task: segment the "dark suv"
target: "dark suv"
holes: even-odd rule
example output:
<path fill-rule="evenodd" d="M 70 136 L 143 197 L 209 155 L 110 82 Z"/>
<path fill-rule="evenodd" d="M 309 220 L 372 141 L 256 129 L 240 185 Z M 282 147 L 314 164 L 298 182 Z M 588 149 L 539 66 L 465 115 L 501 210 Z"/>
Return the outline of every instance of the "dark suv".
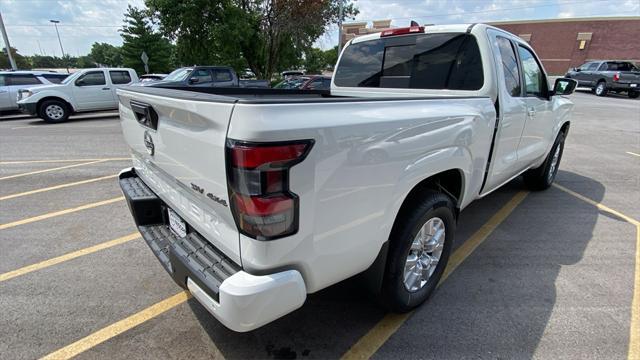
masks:
<path fill-rule="evenodd" d="M 606 96 L 608 92 L 626 92 L 630 98 L 637 98 L 640 94 L 640 70 L 632 63 L 628 61 L 602 60 L 588 62 L 568 72 L 565 77 L 575 79 L 580 87 L 589 87 L 599 96 Z"/>

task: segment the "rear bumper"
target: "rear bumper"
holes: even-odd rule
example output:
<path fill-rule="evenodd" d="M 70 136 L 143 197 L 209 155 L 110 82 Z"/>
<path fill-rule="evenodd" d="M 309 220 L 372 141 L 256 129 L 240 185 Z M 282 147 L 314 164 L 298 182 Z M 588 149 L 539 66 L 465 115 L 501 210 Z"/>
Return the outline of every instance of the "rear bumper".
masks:
<path fill-rule="evenodd" d="M 36 115 L 37 113 L 37 103 L 20 103 L 22 104 L 18 104 L 18 109 L 22 112 L 26 114 L 32 115 Z"/>
<path fill-rule="evenodd" d="M 119 176 L 119 182 L 140 233 L 162 265 L 178 285 L 189 290 L 196 299 L 215 317 L 228 328 L 240 332 L 250 331 L 268 323 L 302 306 L 306 298 L 306 288 L 300 272 L 293 270 L 258 276 L 247 273 L 196 232 L 192 230 L 184 238 L 179 238 L 170 231 L 167 222 L 167 206 L 136 174 L 131 167 L 122 171 Z"/>
<path fill-rule="evenodd" d="M 613 82 L 610 88 L 610 89 L 618 91 L 640 91 L 640 81 L 636 82 L 638 83 L 627 83 Z"/>

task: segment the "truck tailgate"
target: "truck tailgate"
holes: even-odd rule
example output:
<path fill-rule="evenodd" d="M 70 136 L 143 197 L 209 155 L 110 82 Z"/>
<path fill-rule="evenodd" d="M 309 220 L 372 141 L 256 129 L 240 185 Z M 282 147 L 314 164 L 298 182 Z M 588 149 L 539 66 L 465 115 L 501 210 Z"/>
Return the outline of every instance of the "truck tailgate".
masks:
<path fill-rule="evenodd" d="M 119 101 L 119 109 L 124 137 L 131 150 L 135 169 L 138 174 L 152 190 L 193 228 L 235 262 L 240 265 L 239 235 L 229 207 L 225 161 L 225 147 L 227 130 L 235 101 L 205 101 L 143 93 L 122 89 L 118 91 Z"/>

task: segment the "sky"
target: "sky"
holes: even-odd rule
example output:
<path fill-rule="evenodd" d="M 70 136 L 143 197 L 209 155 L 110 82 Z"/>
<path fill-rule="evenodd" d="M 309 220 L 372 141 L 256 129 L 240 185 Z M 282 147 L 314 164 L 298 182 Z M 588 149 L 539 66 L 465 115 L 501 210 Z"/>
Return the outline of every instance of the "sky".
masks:
<path fill-rule="evenodd" d="M 52 19 L 61 21 L 58 26 L 65 53 L 75 56 L 87 54 L 93 42 L 105 42 L 120 46 L 122 42 L 118 30 L 122 25 L 123 16 L 128 4 L 140 7 L 144 6 L 144 0 L 0 0 L 0 12 L 3 18 L 11 45 L 24 55 L 40 54 L 61 56 L 54 25 L 48 21 Z M 383 0 L 355 0 L 360 12 L 354 21 L 368 21 L 380 19 L 392 19 L 392 26 L 407 26 L 412 19 L 421 24 L 470 23 L 513 20 L 546 19 L 603 16 L 640 16 L 640 0 L 448 0 L 401 0 L 397 1 Z M 316 41 L 316 46 L 326 49 L 336 46 L 338 38 L 337 25 L 327 27 L 326 34 Z"/>

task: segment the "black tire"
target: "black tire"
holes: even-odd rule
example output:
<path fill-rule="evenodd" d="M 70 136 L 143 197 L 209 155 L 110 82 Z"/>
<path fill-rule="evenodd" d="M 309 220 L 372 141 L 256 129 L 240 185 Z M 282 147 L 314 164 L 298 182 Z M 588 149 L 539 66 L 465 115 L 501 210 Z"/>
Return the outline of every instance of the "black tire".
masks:
<path fill-rule="evenodd" d="M 629 91 L 628 93 L 628 97 L 634 99 L 639 97 L 640 95 L 640 91 Z"/>
<path fill-rule="evenodd" d="M 51 100 L 46 100 L 41 103 L 38 109 L 38 116 L 48 123 L 58 123 L 63 122 L 67 120 L 70 114 L 70 110 L 68 106 L 64 101 L 58 100 L 53 99 Z"/>
<path fill-rule="evenodd" d="M 605 81 L 602 80 L 597 83 L 595 88 L 594 89 L 594 93 L 598 96 L 599 96 L 603 97 L 607 95 L 608 91 L 607 86 Z"/>
<path fill-rule="evenodd" d="M 544 162 L 540 167 L 526 171 L 523 175 L 524 183 L 532 190 L 539 191 L 544 190 L 550 187 L 554 180 L 561 162 L 564 147 L 565 137 L 564 133 L 560 132 L 557 137 L 552 148 Z M 557 150 L 558 152 L 558 157 L 555 166 L 552 166 L 553 160 Z"/>
<path fill-rule="evenodd" d="M 425 191 L 403 211 L 399 214 L 389 239 L 389 250 L 381 294 L 381 300 L 384 306 L 395 312 L 408 312 L 425 302 L 434 291 L 446 267 L 454 240 L 455 228 L 455 205 L 449 196 L 435 191 Z M 439 260 L 432 274 L 421 288 L 411 291 L 405 286 L 404 279 L 405 264 L 413 242 L 423 225 L 435 218 L 440 219 L 444 225 L 444 242 Z"/>

